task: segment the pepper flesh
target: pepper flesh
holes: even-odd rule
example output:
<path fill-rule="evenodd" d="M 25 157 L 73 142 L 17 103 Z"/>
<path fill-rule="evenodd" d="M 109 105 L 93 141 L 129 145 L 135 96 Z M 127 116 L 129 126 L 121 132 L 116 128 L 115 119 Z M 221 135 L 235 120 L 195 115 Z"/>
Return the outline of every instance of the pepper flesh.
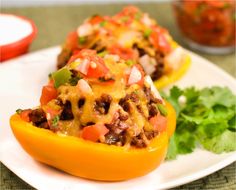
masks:
<path fill-rule="evenodd" d="M 90 179 L 106 181 L 116 181 L 125 180 L 136 177 L 145 175 L 153 170 L 161 164 L 165 157 L 167 150 L 169 138 L 172 134 L 175 128 L 175 121 L 176 119 L 174 110 L 170 104 L 166 102 L 166 105 L 168 112 L 167 130 L 161 133 L 151 140 L 149 145 L 147 148 L 121 147 L 118 146 L 92 142 L 79 138 L 71 136 L 61 136 L 49 130 L 35 127 L 30 123 L 23 121 L 17 113 L 10 118 L 10 124 L 13 132 L 16 138 L 27 153 L 31 155 L 34 159 L 62 170 L 70 174 L 81 177 Z"/>

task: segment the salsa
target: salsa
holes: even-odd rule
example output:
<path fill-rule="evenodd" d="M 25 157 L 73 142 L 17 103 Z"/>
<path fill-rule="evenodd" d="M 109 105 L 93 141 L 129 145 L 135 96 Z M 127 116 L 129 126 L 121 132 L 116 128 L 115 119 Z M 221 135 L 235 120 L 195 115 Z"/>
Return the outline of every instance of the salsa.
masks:
<path fill-rule="evenodd" d="M 197 0 L 195 1 L 183 0 L 181 1 L 177 1 L 173 3 L 178 25 L 181 31 L 186 38 L 198 43 L 202 45 L 216 47 L 226 47 L 235 45 L 235 20 L 236 22 L 235 13 L 235 0 Z"/>

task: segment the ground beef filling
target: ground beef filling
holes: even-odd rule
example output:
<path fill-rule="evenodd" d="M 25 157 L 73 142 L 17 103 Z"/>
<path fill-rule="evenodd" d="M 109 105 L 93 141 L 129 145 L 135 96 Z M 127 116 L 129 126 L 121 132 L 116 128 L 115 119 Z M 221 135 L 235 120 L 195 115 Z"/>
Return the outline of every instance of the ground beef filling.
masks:
<path fill-rule="evenodd" d="M 57 59 L 57 68 L 59 69 L 65 66 L 69 60 L 72 54 L 72 51 L 68 49 L 65 48 L 64 47 L 58 56 Z"/>
<path fill-rule="evenodd" d="M 29 118 L 30 120 L 33 124 L 34 125 L 40 128 L 50 129 L 48 128 L 50 128 L 47 121 L 45 112 L 40 108 L 39 109 L 31 110 L 31 112 L 29 114 Z"/>
<path fill-rule="evenodd" d="M 105 143 L 105 144 L 122 146 L 127 143 L 127 129 L 132 128 L 133 123 L 130 119 L 130 115 L 132 111 L 134 105 L 136 105 L 138 112 L 142 114 L 147 120 L 154 116 L 158 114 L 158 110 L 156 106 L 157 103 L 161 103 L 159 99 L 155 98 L 151 92 L 151 89 L 147 87 L 143 87 L 143 91 L 147 100 L 148 116 L 144 116 L 144 112 L 139 104 L 139 97 L 137 93 L 133 92 L 120 99 L 119 103 L 120 109 L 114 114 L 110 123 L 106 123 L 105 125 L 109 131 L 101 143 Z M 144 127 L 141 132 L 135 136 L 134 136 L 129 139 L 129 144 L 138 148 L 143 148 L 148 146 L 149 140 L 153 139 L 159 133 L 154 131 L 145 131 Z M 29 116 L 31 122 L 37 127 L 42 128 L 49 129 L 55 131 L 47 120 L 47 116 L 42 108 L 38 108 L 30 111 Z M 96 99 L 94 102 L 94 109 L 95 113 L 102 115 L 108 114 L 111 104 L 113 100 L 111 96 L 107 94 L 102 94 L 100 98 Z M 61 100 L 59 99 L 54 102 L 61 108 L 59 120 L 63 121 L 72 120 L 74 119 L 71 102 L 67 101 L 63 104 Z M 86 98 L 79 98 L 77 105 L 79 109 L 82 109 L 86 101 Z M 93 122 L 88 122 L 86 126 L 93 125 L 96 124 Z M 81 130 L 85 126 L 80 126 Z"/>
<path fill-rule="evenodd" d="M 112 101 L 112 97 L 111 96 L 106 94 L 102 94 L 102 96 L 98 99 L 95 101 L 94 109 L 97 113 L 102 114 L 107 114 L 109 110 L 111 101 Z"/>
<path fill-rule="evenodd" d="M 156 80 L 163 76 L 164 72 L 164 54 L 163 54 L 160 52 L 156 52 L 155 59 L 157 63 L 155 67 L 155 71 L 151 74 L 151 78 L 154 80 Z"/>

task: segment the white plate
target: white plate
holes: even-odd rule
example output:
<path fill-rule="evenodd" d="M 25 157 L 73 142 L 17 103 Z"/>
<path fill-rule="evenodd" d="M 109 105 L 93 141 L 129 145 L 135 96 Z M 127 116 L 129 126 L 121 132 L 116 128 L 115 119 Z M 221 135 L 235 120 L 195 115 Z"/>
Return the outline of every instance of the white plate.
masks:
<path fill-rule="evenodd" d="M 177 160 L 165 162 L 160 167 L 149 174 L 143 177 L 121 182 L 116 182 L 112 183 L 92 181 L 83 179 L 69 175 L 33 160 L 20 146 L 11 132 L 9 125 L 9 117 L 18 108 L 28 108 L 36 106 L 39 102 L 39 97 L 41 93 L 41 88 L 47 81 L 47 74 L 55 69 L 56 57 L 60 49 L 55 47 L 30 54 L 0 65 L 0 81 L 1 85 L 0 92 L 0 105 L 1 127 L 0 137 L 1 141 L 0 154 L 1 162 L 5 165 L 17 175 L 32 186 L 38 189 L 77 189 L 90 190 L 133 189 L 137 190 L 162 189 L 169 188 L 181 185 L 203 177 L 220 169 L 230 164 L 236 160 L 236 152 L 218 155 L 199 149 L 188 155 L 183 156 L 179 156 Z M 182 87 L 191 86 L 201 87 L 214 85 L 227 86 L 236 94 L 236 80 L 218 68 L 208 61 L 190 52 L 192 59 L 192 64 L 190 69 L 186 75 L 179 81 L 176 84 Z"/>

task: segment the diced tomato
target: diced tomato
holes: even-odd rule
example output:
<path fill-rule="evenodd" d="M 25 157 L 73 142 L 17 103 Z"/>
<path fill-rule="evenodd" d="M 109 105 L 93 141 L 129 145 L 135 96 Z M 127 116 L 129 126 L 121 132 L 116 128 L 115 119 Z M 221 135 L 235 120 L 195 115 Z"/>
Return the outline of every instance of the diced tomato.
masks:
<path fill-rule="evenodd" d="M 139 10 L 137 7 L 133 6 L 126 6 L 122 11 L 115 15 L 115 17 L 119 18 L 127 16 L 131 18 L 135 17 L 135 14 L 140 11 Z"/>
<path fill-rule="evenodd" d="M 166 130 L 167 126 L 167 118 L 163 116 L 160 114 L 157 115 L 153 117 L 149 119 L 151 120 L 149 120 L 150 122 L 153 126 L 155 131 L 162 132 Z"/>
<path fill-rule="evenodd" d="M 153 27 L 153 30 L 150 36 L 150 41 L 153 45 L 154 47 L 158 49 L 164 53 L 169 53 L 171 50 L 171 46 L 167 40 L 161 29 L 157 28 L 158 27 Z"/>
<path fill-rule="evenodd" d="M 136 52 L 131 48 L 126 48 L 121 46 L 117 44 L 113 46 L 109 48 L 108 47 L 108 52 L 112 54 L 119 55 L 122 59 L 127 60 L 133 60 L 137 59 L 138 55 L 137 52 Z"/>
<path fill-rule="evenodd" d="M 31 109 L 26 109 L 28 110 L 24 110 L 19 114 L 21 118 L 21 119 L 27 122 L 30 122 L 29 114 L 31 111 Z"/>
<path fill-rule="evenodd" d="M 95 142 L 98 141 L 101 136 L 103 136 L 109 132 L 109 129 L 106 128 L 105 125 L 101 124 L 97 124 L 95 125 L 87 126 L 83 128 L 82 133 L 81 135 L 83 139 L 88 140 Z"/>
<path fill-rule="evenodd" d="M 86 49 L 79 51 L 78 54 L 73 55 L 69 61 L 70 64 L 72 62 L 79 58 L 83 59 L 82 63 L 79 65 L 78 66 L 77 70 L 86 76 L 90 78 L 95 78 L 104 77 L 109 71 L 109 70 L 106 66 L 104 60 L 100 57 L 96 55 L 96 51 L 95 50 L 91 50 Z"/>
<path fill-rule="evenodd" d="M 55 99 L 57 96 L 57 91 L 52 82 L 50 82 L 52 83 L 45 86 L 43 86 L 42 93 L 40 99 L 40 101 L 41 105 L 45 105 L 50 101 L 53 99 Z"/>
<path fill-rule="evenodd" d="M 68 63 L 74 62 L 76 59 L 81 58 L 85 58 L 89 56 L 93 56 L 96 55 L 96 50 L 84 49 L 82 50 L 77 50 L 73 52 L 73 56 L 69 59 Z"/>
<path fill-rule="evenodd" d="M 102 16 L 96 15 L 94 16 L 89 19 L 89 23 L 93 25 L 101 23 L 103 20 L 104 22 L 104 18 Z"/>
<path fill-rule="evenodd" d="M 145 75 L 143 70 L 141 66 L 137 64 L 133 65 L 127 78 L 127 84 L 130 85 L 137 84 L 141 86 L 143 85 L 144 81 L 144 75 Z"/>
<path fill-rule="evenodd" d="M 105 76 L 108 72 L 109 71 L 105 64 L 104 60 L 101 57 L 97 56 L 92 56 L 94 57 L 90 57 L 90 65 L 88 71 L 87 77 L 88 75 L 88 77 L 97 78 Z"/>
<path fill-rule="evenodd" d="M 81 50 L 82 49 L 76 49 L 72 51 L 72 56 L 71 57 L 74 55 L 78 54 Z"/>
<path fill-rule="evenodd" d="M 119 21 L 117 22 L 122 22 L 123 24 L 128 25 L 132 23 L 135 18 L 135 16 L 139 11 L 139 9 L 137 7 L 133 6 L 126 6 L 123 10 L 114 16 L 113 18 L 116 22 Z"/>
<path fill-rule="evenodd" d="M 74 49 L 78 47 L 78 36 L 76 31 L 72 31 L 74 32 L 70 32 L 67 37 L 66 42 L 66 47 L 70 49 Z"/>
<path fill-rule="evenodd" d="M 139 13 L 139 9 L 137 7 L 130 5 L 128 6 L 127 6 L 121 11 L 121 15 L 122 14 L 127 16 L 128 15 L 133 15 L 137 13 L 138 11 Z"/>

